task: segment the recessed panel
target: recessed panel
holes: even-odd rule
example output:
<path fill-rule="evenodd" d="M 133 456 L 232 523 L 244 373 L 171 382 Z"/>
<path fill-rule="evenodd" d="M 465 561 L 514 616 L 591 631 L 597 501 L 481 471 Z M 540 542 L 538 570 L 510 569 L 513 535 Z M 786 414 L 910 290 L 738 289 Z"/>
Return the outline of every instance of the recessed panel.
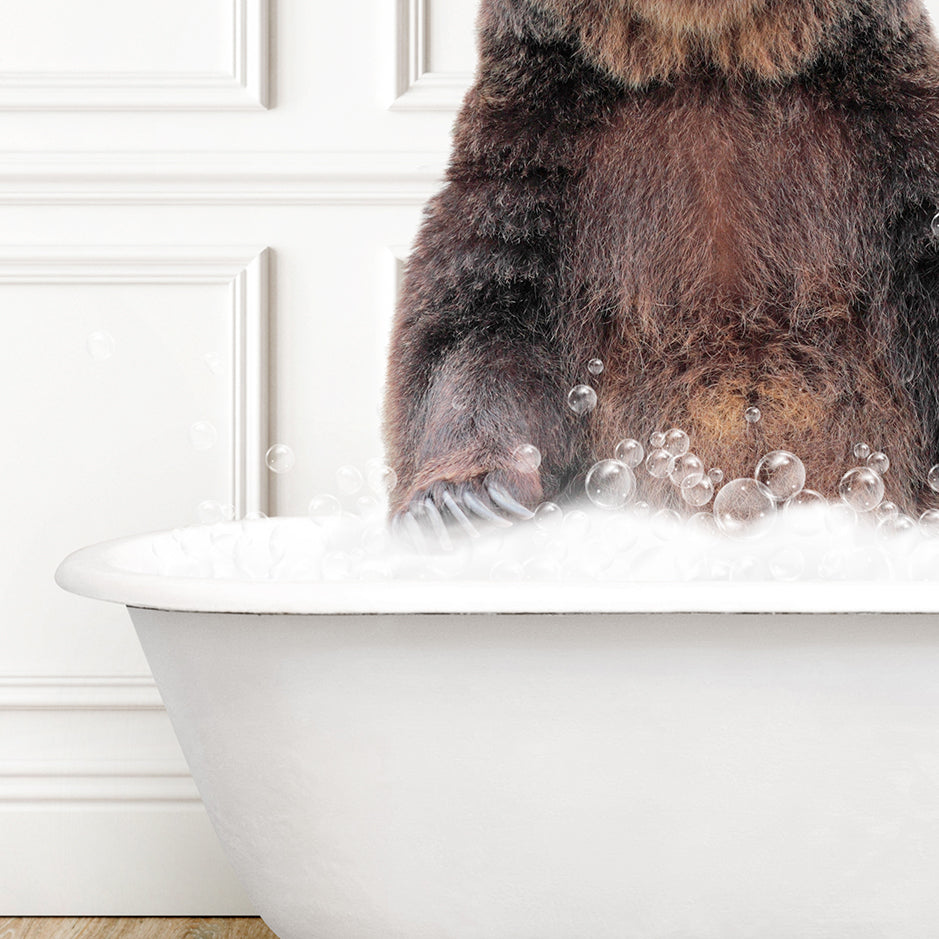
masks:
<path fill-rule="evenodd" d="M 475 0 L 426 0 L 426 8 L 428 45 L 426 66 L 431 73 L 472 73 L 476 66 L 476 34 L 475 23 L 479 3 Z"/>

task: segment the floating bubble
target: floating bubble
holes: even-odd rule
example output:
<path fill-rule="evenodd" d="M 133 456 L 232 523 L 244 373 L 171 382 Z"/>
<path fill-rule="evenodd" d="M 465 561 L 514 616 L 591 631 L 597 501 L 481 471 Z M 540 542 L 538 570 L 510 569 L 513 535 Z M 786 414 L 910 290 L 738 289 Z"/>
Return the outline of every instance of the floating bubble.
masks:
<path fill-rule="evenodd" d="M 822 519 L 819 513 L 821 509 L 827 505 L 827 500 L 819 493 L 810 489 L 803 489 L 798 493 L 792 496 L 784 503 L 785 516 L 795 532 L 803 534 L 811 534 L 822 529 Z"/>
<path fill-rule="evenodd" d="M 917 530 L 917 522 L 909 516 L 901 513 L 895 516 L 886 518 L 879 522 L 877 527 L 880 532 L 889 536 L 898 536 L 908 534 Z"/>
<path fill-rule="evenodd" d="M 363 518 L 367 518 L 375 515 L 382 510 L 382 501 L 373 494 L 365 491 L 356 498 L 356 509 L 359 515 Z"/>
<path fill-rule="evenodd" d="M 864 461 L 870 456 L 872 451 L 870 446 L 866 443 L 862 442 L 855 445 L 853 449 L 853 453 L 856 459 Z"/>
<path fill-rule="evenodd" d="M 197 511 L 199 522 L 203 524 L 215 524 L 225 520 L 225 510 L 223 505 L 217 501 L 213 500 L 205 500 L 199 504 Z"/>
<path fill-rule="evenodd" d="M 744 414 L 745 421 L 752 424 L 759 422 L 762 417 L 762 413 L 760 407 L 752 406 L 747 408 Z"/>
<path fill-rule="evenodd" d="M 713 513 L 706 511 L 701 511 L 691 515 L 686 522 L 686 529 L 693 532 L 708 535 L 716 535 L 719 531 Z"/>
<path fill-rule="evenodd" d="M 563 520 L 564 533 L 575 539 L 580 539 L 586 537 L 589 533 L 591 526 L 591 521 L 586 512 L 578 509 L 573 509 L 567 513 Z"/>
<path fill-rule="evenodd" d="M 337 485 L 340 491 L 346 494 L 351 495 L 360 491 L 364 484 L 364 478 L 362 472 L 356 467 L 351 465 L 347 465 L 339 468 L 336 472 L 336 479 Z"/>
<path fill-rule="evenodd" d="M 600 508 L 611 510 L 620 509 L 628 503 L 635 493 L 636 483 L 632 469 L 625 464 L 615 460 L 605 460 L 594 465 L 588 473 L 585 484 L 586 493 L 591 502 Z"/>
<path fill-rule="evenodd" d="M 716 522 L 723 532 L 730 535 L 746 537 L 756 537 L 764 533 L 772 524 L 776 510 L 775 500 L 769 489 L 763 484 L 753 478 L 741 478 L 732 481 L 723 486 L 715 500 L 713 509 Z"/>
<path fill-rule="evenodd" d="M 674 428 L 666 432 L 663 448 L 667 450 L 671 455 L 677 458 L 682 456 L 688 452 L 690 448 L 690 439 L 687 433 L 678 428 Z"/>
<path fill-rule="evenodd" d="M 515 467 L 519 472 L 526 473 L 533 473 L 537 471 L 542 463 L 542 453 L 532 444 L 526 443 L 518 446 L 513 452 L 513 459 Z"/>
<path fill-rule="evenodd" d="M 112 334 L 106 330 L 98 330 L 89 334 L 86 341 L 86 347 L 89 355 L 96 361 L 103 361 L 109 359 L 114 353 L 116 346 L 116 342 Z"/>
<path fill-rule="evenodd" d="M 342 514 L 342 507 L 338 499 L 334 496 L 330 494 L 318 494 L 313 497 L 308 506 L 308 514 L 311 519 L 318 523 L 324 523 L 331 520 L 339 519 Z"/>
<path fill-rule="evenodd" d="M 592 412 L 596 407 L 598 402 L 596 391 L 588 385 L 580 384 L 571 389 L 568 395 L 568 404 L 572 411 L 581 416 Z"/>
<path fill-rule="evenodd" d="M 839 493 L 844 503 L 857 512 L 868 512 L 875 508 L 883 499 L 885 490 L 883 481 L 880 475 L 868 467 L 857 467 L 847 472 L 842 478 L 839 484 Z"/>
<path fill-rule="evenodd" d="M 714 485 L 709 476 L 704 476 L 689 484 L 687 481 L 681 485 L 681 495 L 684 501 L 688 504 L 695 507 L 700 507 L 706 505 L 714 495 Z"/>
<path fill-rule="evenodd" d="M 214 353 L 206 353 L 202 358 L 202 360 L 210 372 L 214 375 L 221 375 L 224 369 L 223 363 L 221 357 Z"/>
<path fill-rule="evenodd" d="M 724 476 L 723 470 L 719 468 L 712 468 L 708 470 L 708 477 L 715 486 L 723 482 Z"/>
<path fill-rule="evenodd" d="M 663 449 L 666 441 L 666 434 L 660 431 L 656 431 L 650 437 L 649 442 L 651 449 Z"/>
<path fill-rule="evenodd" d="M 544 502 L 535 509 L 534 516 L 534 521 L 537 527 L 544 531 L 549 531 L 557 529 L 563 522 L 564 516 L 563 510 L 556 504 L 552 502 Z"/>
<path fill-rule="evenodd" d="M 786 582 L 792 582 L 797 580 L 805 573 L 806 563 L 804 555 L 798 548 L 786 547 L 780 550 L 770 559 L 769 566 L 770 573 L 775 580 Z"/>
<path fill-rule="evenodd" d="M 801 492 L 805 485 L 806 471 L 803 463 L 798 457 L 788 451 L 778 450 L 766 454 L 757 465 L 754 477 L 767 487 L 777 502 L 784 502 Z"/>
<path fill-rule="evenodd" d="M 889 470 L 890 465 L 890 461 L 886 454 L 878 451 L 871 454 L 867 459 L 867 465 L 877 473 L 882 476 Z"/>
<path fill-rule="evenodd" d="M 675 538 L 682 527 L 682 518 L 679 513 L 671 509 L 659 509 L 652 517 L 653 534 L 663 540 L 670 541 Z"/>
<path fill-rule="evenodd" d="M 637 440 L 629 438 L 619 442 L 615 449 L 614 455 L 616 459 L 633 469 L 637 468 L 642 462 L 645 455 L 643 445 Z"/>
<path fill-rule="evenodd" d="M 929 471 L 927 478 L 928 484 L 933 491 L 939 492 L 939 465 L 934 465 Z"/>
<path fill-rule="evenodd" d="M 268 449 L 265 459 L 267 467 L 273 472 L 279 474 L 287 472 L 295 466 L 295 455 L 291 447 L 283 444 L 275 444 Z"/>
<path fill-rule="evenodd" d="M 588 363 L 588 370 L 591 375 L 598 376 L 604 372 L 604 364 L 602 360 L 598 358 L 593 358 Z"/>
<path fill-rule="evenodd" d="M 218 432 L 214 425 L 209 422 L 203 421 L 198 421 L 191 425 L 189 433 L 191 443 L 195 450 L 204 451 L 211 449 L 216 444 L 218 437 Z"/>
<path fill-rule="evenodd" d="M 872 514 L 878 522 L 888 518 L 896 517 L 899 513 L 899 509 L 897 505 L 890 501 L 883 501 L 872 510 Z"/>
<path fill-rule="evenodd" d="M 858 514 L 851 506 L 843 502 L 835 502 L 830 504 L 825 514 L 825 525 L 828 531 L 837 536 L 842 536 L 858 527 Z"/>
<path fill-rule="evenodd" d="M 396 472 L 381 459 L 371 459 L 366 463 L 365 472 L 366 483 L 372 491 L 379 495 L 386 495 L 395 489 L 398 481 Z"/>
<path fill-rule="evenodd" d="M 652 477 L 662 479 L 668 477 L 672 472 L 675 466 L 675 458 L 664 449 L 655 449 L 647 456 L 645 464 L 646 469 Z"/>
<path fill-rule="evenodd" d="M 681 487 L 686 485 L 690 486 L 695 484 L 705 476 L 705 464 L 695 453 L 686 453 L 676 459 L 669 476 L 672 483 L 677 486 Z"/>
<path fill-rule="evenodd" d="M 919 526 L 922 532 L 930 537 L 935 537 L 939 536 L 939 509 L 928 509 L 921 514 L 919 520 Z"/>

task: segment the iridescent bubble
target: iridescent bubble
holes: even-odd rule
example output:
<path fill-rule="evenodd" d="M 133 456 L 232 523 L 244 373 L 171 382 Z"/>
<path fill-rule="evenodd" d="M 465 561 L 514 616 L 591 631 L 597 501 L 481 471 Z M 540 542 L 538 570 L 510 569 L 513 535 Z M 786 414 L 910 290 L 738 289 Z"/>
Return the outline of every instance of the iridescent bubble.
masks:
<path fill-rule="evenodd" d="M 732 481 L 723 486 L 715 499 L 713 511 L 718 525 L 725 534 L 744 537 L 756 537 L 764 533 L 772 524 L 776 511 L 776 502 L 770 490 L 757 480 L 750 478 L 740 478 Z"/>
<path fill-rule="evenodd" d="M 672 472 L 675 466 L 675 458 L 664 449 L 655 449 L 647 457 L 645 463 L 646 469 L 651 476 L 660 479 L 668 477 Z"/>
<path fill-rule="evenodd" d="M 883 499 L 885 490 L 883 481 L 880 475 L 868 467 L 857 467 L 847 472 L 842 478 L 839 484 L 839 492 L 843 502 L 856 512 L 868 512 L 875 508 Z"/>
<path fill-rule="evenodd" d="M 591 502 L 600 508 L 611 510 L 619 509 L 625 506 L 635 494 L 636 482 L 632 469 L 625 464 L 615 460 L 605 460 L 594 465 L 588 473 L 585 484 L 586 493 Z"/>
<path fill-rule="evenodd" d="M 682 456 L 688 452 L 690 448 L 690 438 L 682 429 L 674 428 L 666 432 L 663 447 L 673 456 L 677 458 Z"/>
<path fill-rule="evenodd" d="M 939 492 L 939 463 L 930 469 L 927 478 L 928 484 L 933 491 Z"/>
<path fill-rule="evenodd" d="M 939 536 L 939 509 L 928 509 L 921 514 L 919 520 L 919 526 L 922 532 L 930 537 L 935 537 Z"/>
<path fill-rule="evenodd" d="M 604 364 L 602 360 L 598 358 L 593 358 L 588 363 L 588 370 L 591 375 L 598 376 L 604 372 Z"/>
<path fill-rule="evenodd" d="M 752 406 L 747 408 L 744 414 L 745 421 L 752 424 L 759 422 L 762 417 L 762 413 L 760 407 Z"/>
<path fill-rule="evenodd" d="M 709 476 L 704 476 L 692 482 L 687 481 L 681 485 L 681 495 L 684 501 L 688 504 L 695 507 L 700 507 L 705 505 L 710 501 L 714 494 L 714 485 Z"/>
<path fill-rule="evenodd" d="M 568 402 L 569 406 L 574 413 L 582 416 L 591 412 L 596 408 L 598 402 L 596 391 L 588 385 L 580 384 L 571 389 L 568 395 Z"/>
<path fill-rule="evenodd" d="M 871 447 L 866 443 L 862 442 L 855 445 L 853 449 L 853 453 L 856 459 L 863 461 L 866 461 L 872 452 Z"/>
<path fill-rule="evenodd" d="M 867 459 L 867 465 L 877 473 L 882 476 L 889 470 L 890 465 L 890 461 L 886 454 L 878 451 L 871 454 Z"/>
<path fill-rule="evenodd" d="M 896 517 L 899 513 L 899 509 L 897 505 L 890 501 L 884 501 L 872 510 L 872 514 L 877 521 L 881 521 L 887 518 L 891 518 Z"/>
<path fill-rule="evenodd" d="M 723 482 L 724 476 L 723 470 L 719 468 L 712 468 L 708 470 L 708 477 L 716 486 Z"/>
<path fill-rule="evenodd" d="M 642 462 L 645 455 L 643 445 L 637 440 L 629 438 L 619 442 L 615 449 L 614 455 L 616 459 L 633 469 L 637 468 Z"/>
<path fill-rule="evenodd" d="M 690 486 L 695 484 L 705 476 L 705 464 L 695 453 L 686 453 L 676 459 L 669 477 L 674 485 L 681 487 L 686 485 Z"/>
<path fill-rule="evenodd" d="M 216 444 L 218 437 L 218 433 L 214 425 L 209 422 L 203 421 L 198 421 L 191 425 L 189 433 L 191 443 L 195 450 L 204 451 L 211 449 Z"/>
<path fill-rule="evenodd" d="M 526 443 L 518 446 L 513 452 L 513 460 L 515 467 L 519 472 L 526 473 L 533 473 L 538 470 L 542 462 L 542 453 L 532 444 Z"/>
<path fill-rule="evenodd" d="M 649 442 L 651 449 L 663 449 L 666 441 L 666 434 L 660 431 L 656 431 L 650 437 Z"/>
<path fill-rule="evenodd" d="M 287 472 L 296 464 L 295 455 L 291 447 L 283 444 L 275 444 L 268 449 L 265 459 L 267 467 L 273 472 L 279 474 Z"/>
<path fill-rule="evenodd" d="M 769 564 L 770 573 L 775 580 L 786 582 L 796 581 L 803 575 L 806 565 L 805 557 L 799 549 L 792 547 L 784 547 L 771 558 Z"/>
<path fill-rule="evenodd" d="M 338 499 L 334 496 L 330 494 L 318 494 L 313 497 L 308 506 L 308 515 L 314 522 L 323 523 L 340 518 L 342 513 L 342 508 Z"/>
<path fill-rule="evenodd" d="M 364 484 L 364 478 L 362 472 L 356 467 L 351 465 L 347 465 L 339 468 L 336 472 L 336 482 L 339 489 L 343 493 L 351 495 L 360 491 Z"/>
<path fill-rule="evenodd" d="M 398 480 L 395 471 L 381 459 L 371 459 L 366 463 L 365 472 L 366 482 L 370 489 L 377 494 L 382 496 L 391 492 L 396 488 Z"/>
<path fill-rule="evenodd" d="M 86 341 L 86 347 L 89 355 L 96 361 L 103 361 L 109 359 L 114 353 L 116 346 L 116 342 L 112 334 L 105 330 L 98 330 L 89 334 Z"/>
<path fill-rule="evenodd" d="M 552 502 L 544 502 L 535 509 L 534 516 L 535 525 L 540 529 L 544 531 L 550 531 L 555 530 L 563 523 L 564 513 L 562 509 L 556 504 Z"/>
<path fill-rule="evenodd" d="M 778 450 L 766 454 L 757 465 L 754 477 L 768 488 L 777 502 L 784 502 L 803 490 L 806 478 L 806 471 L 803 463 L 798 457 L 788 451 Z"/>

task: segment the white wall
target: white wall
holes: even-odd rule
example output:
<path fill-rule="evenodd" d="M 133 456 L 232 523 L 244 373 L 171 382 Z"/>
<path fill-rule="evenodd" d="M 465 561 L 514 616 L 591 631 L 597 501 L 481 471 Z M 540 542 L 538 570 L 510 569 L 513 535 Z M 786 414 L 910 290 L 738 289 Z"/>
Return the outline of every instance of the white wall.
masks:
<path fill-rule="evenodd" d="M 251 912 L 216 844 L 124 610 L 66 595 L 52 585 L 52 571 L 65 553 L 92 541 L 192 522 L 203 499 L 285 514 L 302 513 L 311 494 L 332 487 L 334 470 L 379 454 L 378 404 L 397 270 L 446 158 L 453 115 L 472 71 L 475 0 L 106 0 L 77 5 L 67 0 L 6 1 L 0 43 L 0 117 L 4 130 L 0 162 L 0 393 L 6 445 L 0 467 L 6 537 L 0 554 L 0 910 L 5 914 L 231 914 Z M 298 460 L 290 474 L 268 478 L 259 458 L 275 440 L 293 446 Z M 196 420 L 212 422 L 219 437 L 209 450 L 193 449 L 189 429 Z M 104 331 L 114 339 L 113 355 L 97 360 L 87 350 L 88 337 Z"/>

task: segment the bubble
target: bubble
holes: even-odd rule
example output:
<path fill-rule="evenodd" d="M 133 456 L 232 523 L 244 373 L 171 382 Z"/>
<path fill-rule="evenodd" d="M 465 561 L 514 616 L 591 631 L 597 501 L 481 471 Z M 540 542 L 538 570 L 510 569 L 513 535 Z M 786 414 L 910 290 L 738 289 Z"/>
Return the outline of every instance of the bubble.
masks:
<path fill-rule="evenodd" d="M 651 449 L 663 449 L 666 441 L 666 433 L 659 431 L 654 433 L 650 437 L 649 442 Z"/>
<path fill-rule="evenodd" d="M 364 484 L 364 478 L 362 472 L 356 467 L 351 465 L 347 465 L 339 468 L 336 472 L 336 482 L 339 489 L 343 493 L 351 495 L 360 491 Z"/>
<path fill-rule="evenodd" d="M 788 451 L 778 450 L 766 454 L 757 465 L 754 477 L 768 488 L 776 501 L 783 502 L 798 494 L 804 488 L 806 473 L 804 465 L 800 459 Z"/>
<path fill-rule="evenodd" d="M 931 537 L 935 537 L 939 536 L 939 509 L 928 509 L 921 514 L 919 520 L 919 526 L 923 533 Z"/>
<path fill-rule="evenodd" d="M 723 470 L 719 468 L 712 468 L 708 470 L 708 477 L 715 486 L 723 482 L 724 476 Z"/>
<path fill-rule="evenodd" d="M 202 360 L 210 372 L 214 375 L 221 375 L 223 371 L 223 363 L 221 357 L 214 353 L 206 353 L 202 358 Z"/>
<path fill-rule="evenodd" d="M 899 514 L 896 516 L 887 518 L 881 521 L 877 526 L 879 531 L 884 534 L 890 536 L 896 536 L 908 534 L 917 530 L 917 523 L 910 516 L 903 514 Z"/>
<path fill-rule="evenodd" d="M 678 535 L 682 528 L 682 518 L 677 511 L 669 509 L 659 509 L 652 517 L 652 524 L 653 534 L 657 537 L 663 540 L 668 541 L 672 540 Z"/>
<path fill-rule="evenodd" d="M 805 557 L 799 549 L 792 547 L 785 547 L 780 550 L 770 559 L 769 566 L 770 573 L 775 580 L 786 582 L 796 581 L 803 575 L 806 567 Z"/>
<path fill-rule="evenodd" d="M 825 525 L 828 531 L 836 535 L 843 535 L 855 529 L 858 523 L 858 515 L 851 506 L 843 502 L 835 502 L 830 505 L 825 515 Z"/>
<path fill-rule="evenodd" d="M 646 459 L 645 465 L 648 472 L 652 477 L 662 479 L 668 477 L 672 472 L 675 466 L 675 459 L 665 449 L 657 449 L 650 452 Z"/>
<path fill-rule="evenodd" d="M 591 520 L 585 511 L 575 509 L 568 512 L 563 520 L 563 527 L 565 534 L 569 536 L 573 540 L 580 540 L 588 535 L 591 527 Z"/>
<path fill-rule="evenodd" d="M 550 531 L 555 530 L 562 524 L 564 517 L 563 510 L 556 504 L 552 502 L 544 502 L 535 509 L 534 516 L 534 521 L 537 527 L 544 531 Z"/>
<path fill-rule="evenodd" d="M 220 503 L 214 500 L 205 500 L 199 504 L 197 511 L 199 522 L 203 524 L 215 524 L 225 520 L 225 513 L 224 506 Z"/>
<path fill-rule="evenodd" d="M 218 437 L 218 433 L 214 425 L 209 422 L 203 421 L 192 423 L 189 433 L 191 443 L 195 450 L 204 451 L 211 449 L 216 444 Z"/>
<path fill-rule="evenodd" d="M 519 472 L 526 473 L 532 473 L 538 470 L 542 462 L 542 453 L 532 444 L 526 443 L 518 446 L 513 452 L 513 459 L 515 467 Z"/>
<path fill-rule="evenodd" d="M 633 469 L 637 468 L 642 462 L 645 455 L 643 445 L 637 440 L 630 438 L 622 440 L 616 447 L 614 454 L 616 459 Z"/>
<path fill-rule="evenodd" d="M 588 370 L 591 375 L 598 376 L 604 372 L 604 364 L 602 360 L 598 358 L 593 358 L 588 363 Z"/>
<path fill-rule="evenodd" d="M 766 486 L 753 478 L 742 478 L 731 481 L 722 487 L 715 500 L 713 510 L 718 525 L 723 532 L 730 535 L 749 537 L 756 537 L 764 533 L 771 525 L 776 511 L 776 505 L 772 494 Z"/>
<path fill-rule="evenodd" d="M 761 409 L 755 406 L 748 407 L 743 415 L 747 423 L 755 424 L 760 421 L 762 417 Z"/>
<path fill-rule="evenodd" d="M 877 473 L 882 476 L 889 470 L 890 465 L 890 461 L 886 454 L 878 451 L 871 454 L 867 459 L 867 465 Z"/>
<path fill-rule="evenodd" d="M 372 493 L 366 492 L 359 495 L 356 499 L 356 510 L 362 518 L 367 518 L 375 515 L 380 512 L 382 508 L 382 501 Z"/>
<path fill-rule="evenodd" d="M 98 330 L 89 334 L 86 341 L 86 347 L 89 355 L 96 361 L 103 361 L 111 358 L 114 353 L 116 346 L 116 342 L 112 334 L 105 330 Z"/>
<path fill-rule="evenodd" d="M 572 411 L 581 416 L 591 412 L 597 407 L 597 395 L 595 390 L 589 386 L 581 384 L 572 388 L 568 395 L 568 404 Z"/>
<path fill-rule="evenodd" d="M 396 488 L 398 480 L 395 471 L 381 459 L 371 459 L 366 463 L 365 472 L 366 483 L 372 491 L 379 495 L 385 495 L 391 492 Z"/>
<path fill-rule="evenodd" d="M 289 446 L 282 444 L 275 444 L 268 449 L 265 459 L 267 467 L 273 472 L 279 474 L 287 472 L 295 465 L 295 455 L 293 451 Z"/>
<path fill-rule="evenodd" d="M 704 476 L 689 485 L 687 482 L 681 485 L 681 495 L 684 501 L 688 504 L 695 507 L 700 507 L 707 504 L 714 495 L 714 485 L 709 476 Z"/>
<path fill-rule="evenodd" d="M 866 443 L 862 442 L 855 445 L 853 449 L 854 457 L 859 460 L 866 461 L 872 452 L 871 447 Z"/>
<path fill-rule="evenodd" d="M 669 475 L 671 482 L 677 486 L 692 486 L 705 476 L 705 464 L 695 453 L 686 453 L 676 460 Z"/>
<path fill-rule="evenodd" d="M 883 499 L 885 490 L 883 481 L 880 475 L 870 468 L 864 467 L 858 467 L 847 472 L 842 478 L 839 484 L 839 493 L 844 503 L 857 512 L 867 512 L 876 507 Z"/>
<path fill-rule="evenodd" d="M 931 222 L 931 232 L 933 237 L 939 239 L 939 212 L 933 218 Z"/>
<path fill-rule="evenodd" d="M 318 523 L 324 523 L 328 521 L 341 518 L 342 508 L 338 499 L 334 496 L 330 494 L 318 494 L 313 497 L 308 506 L 308 514 L 311 519 Z"/>
<path fill-rule="evenodd" d="M 927 478 L 928 485 L 934 492 L 939 492 L 939 465 L 934 465 L 929 471 Z"/>
<path fill-rule="evenodd" d="M 809 489 L 804 489 L 792 496 L 784 504 L 784 513 L 794 531 L 803 534 L 812 534 L 822 529 L 822 519 L 819 514 L 820 510 L 827 505 L 827 500 L 819 492 Z"/>
<path fill-rule="evenodd" d="M 884 501 L 872 510 L 872 514 L 878 522 L 888 518 L 896 517 L 899 513 L 899 509 L 897 505 L 890 501 Z"/>
<path fill-rule="evenodd" d="M 605 460 L 594 465 L 588 473 L 585 484 L 586 493 L 591 502 L 600 508 L 611 510 L 619 509 L 625 506 L 635 494 L 636 486 L 635 477 L 631 468 L 616 460 Z"/>
<path fill-rule="evenodd" d="M 690 440 L 688 434 L 678 428 L 674 428 L 666 432 L 663 448 L 667 450 L 671 455 L 677 458 L 682 456 L 688 452 L 690 448 Z"/>
<path fill-rule="evenodd" d="M 714 535 L 718 534 L 718 529 L 712 512 L 703 511 L 692 514 L 688 519 L 686 523 L 686 529 L 697 533 L 709 535 Z"/>

